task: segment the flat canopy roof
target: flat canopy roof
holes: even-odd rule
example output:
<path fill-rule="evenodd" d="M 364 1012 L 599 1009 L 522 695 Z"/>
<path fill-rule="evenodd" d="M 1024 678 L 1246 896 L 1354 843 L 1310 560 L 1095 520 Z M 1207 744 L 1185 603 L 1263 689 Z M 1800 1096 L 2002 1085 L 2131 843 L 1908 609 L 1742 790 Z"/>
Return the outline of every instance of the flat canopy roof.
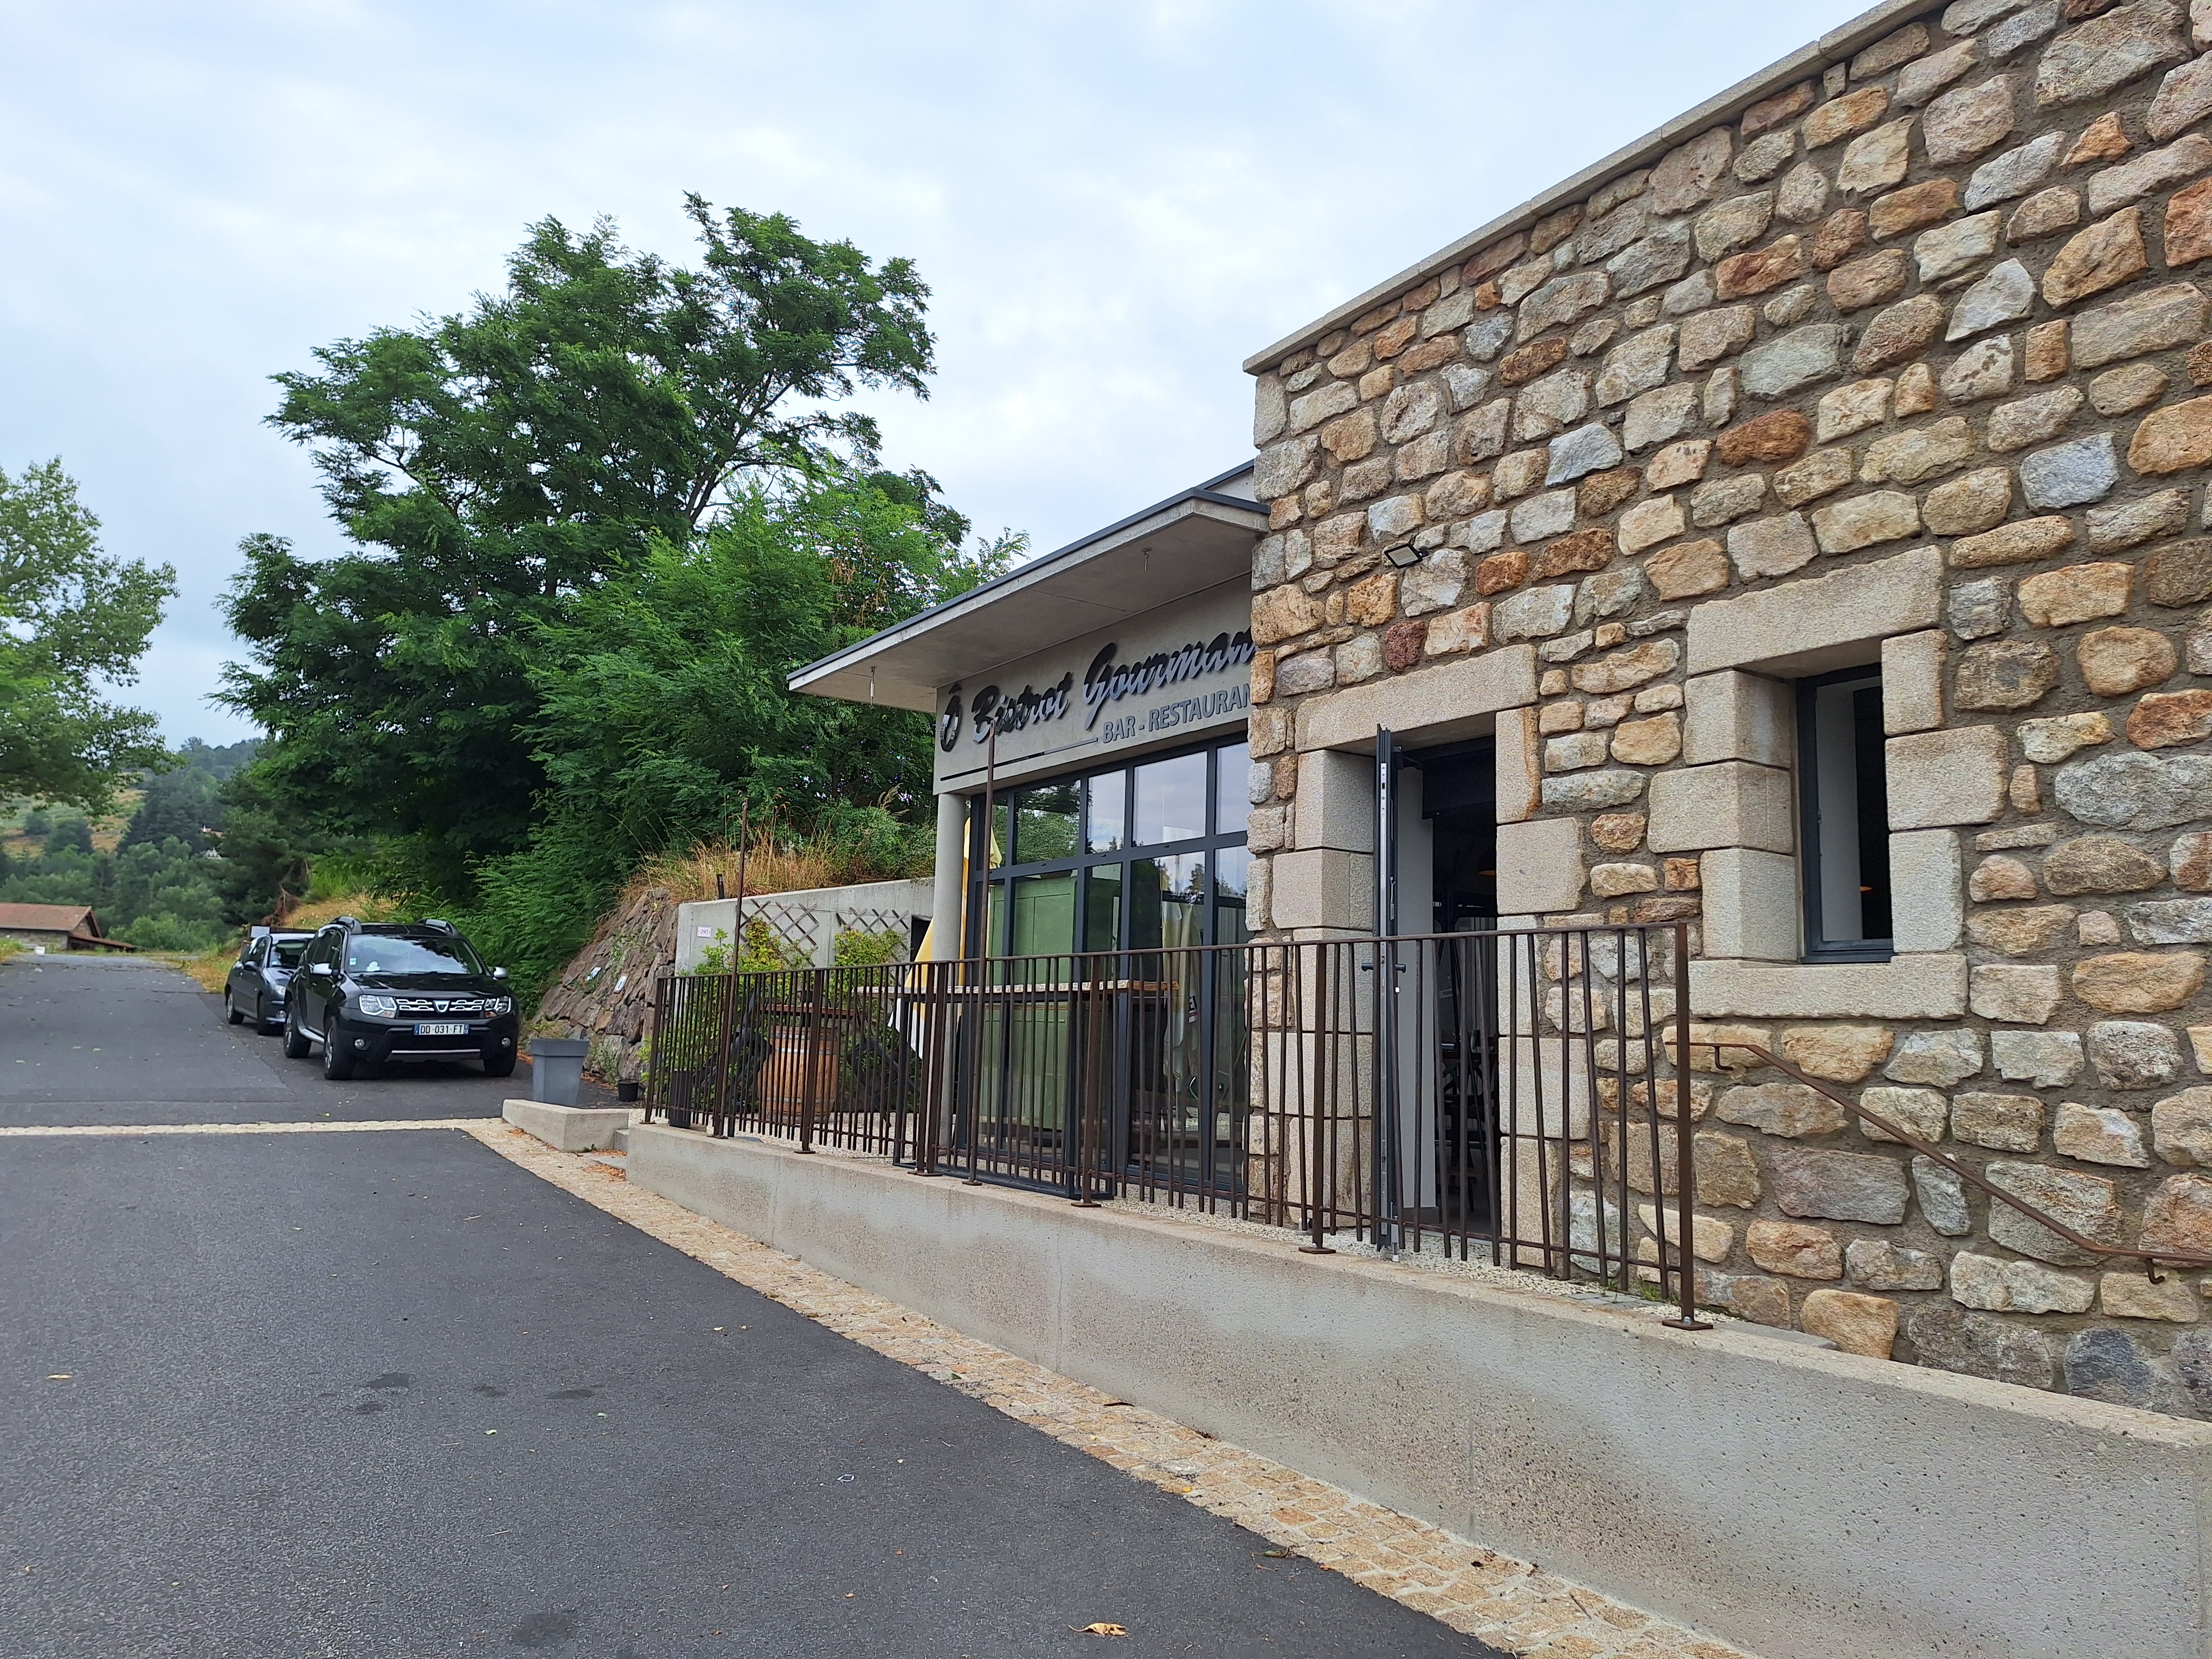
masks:
<path fill-rule="evenodd" d="M 791 673 L 793 691 L 933 713 L 939 689 L 1248 574 L 1256 538 L 1267 530 L 1267 514 L 1250 493 L 1253 464 L 1248 461 L 1121 521 L 1030 562 L 938 606 Z"/>

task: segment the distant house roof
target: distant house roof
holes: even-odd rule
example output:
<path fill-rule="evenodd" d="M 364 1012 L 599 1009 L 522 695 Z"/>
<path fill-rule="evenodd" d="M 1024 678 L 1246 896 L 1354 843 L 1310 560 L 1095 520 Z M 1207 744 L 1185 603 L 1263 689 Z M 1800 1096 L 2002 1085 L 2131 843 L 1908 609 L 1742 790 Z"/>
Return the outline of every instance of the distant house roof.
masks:
<path fill-rule="evenodd" d="M 102 933 L 94 912 L 88 906 L 0 902 L 0 931 L 15 930 L 64 933 L 78 941 L 126 951 L 136 948 L 119 941 L 107 939 Z"/>

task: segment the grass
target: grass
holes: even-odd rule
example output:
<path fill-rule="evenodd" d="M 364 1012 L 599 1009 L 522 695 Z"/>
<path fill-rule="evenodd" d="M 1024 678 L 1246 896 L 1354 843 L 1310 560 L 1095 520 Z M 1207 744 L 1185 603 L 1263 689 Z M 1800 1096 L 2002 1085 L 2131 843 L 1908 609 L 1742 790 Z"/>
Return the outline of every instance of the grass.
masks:
<path fill-rule="evenodd" d="M 33 805 L 29 800 L 0 800 L 0 848 L 17 860 L 38 857 L 43 848 L 43 839 L 24 835 L 22 825 Z M 96 853 L 112 854 L 119 845 L 131 817 L 143 796 L 143 790 L 133 788 L 118 792 L 114 812 L 90 820 L 92 838 Z M 58 810 L 66 817 L 76 809 L 49 809 L 49 817 Z"/>
<path fill-rule="evenodd" d="M 178 963 L 204 991 L 219 994 L 224 990 L 229 969 L 238 958 L 238 946 L 234 942 L 216 945 L 199 956 L 174 957 Z"/>
<path fill-rule="evenodd" d="M 0 963 L 3 963 L 14 956 L 26 951 L 29 947 L 18 939 L 0 937 Z"/>
<path fill-rule="evenodd" d="M 821 836 L 795 842 L 769 833 L 757 837 L 744 855 L 744 886 L 748 894 L 773 893 L 927 876 L 933 872 L 927 856 L 910 867 L 887 867 L 879 858 Z M 685 852 L 662 854 L 646 860 L 624 888 L 624 903 L 651 886 L 665 887 L 678 903 L 714 897 L 718 874 L 726 896 L 737 895 L 741 861 L 738 847 L 727 840 L 697 843 Z"/>

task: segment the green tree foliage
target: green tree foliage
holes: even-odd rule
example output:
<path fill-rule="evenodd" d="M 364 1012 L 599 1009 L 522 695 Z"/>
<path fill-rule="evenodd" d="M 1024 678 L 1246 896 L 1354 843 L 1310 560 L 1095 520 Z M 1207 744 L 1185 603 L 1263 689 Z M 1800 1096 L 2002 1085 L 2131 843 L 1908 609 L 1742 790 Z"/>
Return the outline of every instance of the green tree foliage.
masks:
<path fill-rule="evenodd" d="M 219 749 L 190 741 L 179 751 L 187 765 L 147 779 L 142 797 L 113 854 L 96 852 L 89 823 L 80 814 L 53 815 L 37 854 L 0 863 L 0 901 L 91 905 L 107 934 L 149 949 L 202 950 L 231 934 L 238 922 L 258 918 L 268 907 L 246 911 L 233 900 L 224 878 L 227 866 L 212 849 L 225 842 L 230 807 L 216 779 L 219 771 L 235 771 L 253 752 L 251 743 Z"/>
<path fill-rule="evenodd" d="M 577 607 L 659 543 L 682 546 L 718 513 L 739 475 L 774 471 L 818 476 L 842 463 L 873 465 L 878 432 L 866 416 L 822 407 L 865 386 L 925 392 L 933 344 L 922 323 L 927 291 L 908 261 L 872 262 L 848 243 L 811 241 L 783 216 L 717 211 L 694 196 L 688 204 L 703 248 L 696 270 L 625 248 L 605 222 L 580 234 L 544 220 L 510 260 L 505 292 L 480 297 L 471 312 L 323 349 L 318 372 L 279 377 L 286 395 L 271 423 L 312 451 L 332 513 L 363 551 L 313 562 L 275 537 L 250 537 L 226 612 L 252 659 L 228 671 L 226 698 L 280 739 L 257 769 L 271 799 L 333 833 L 405 837 L 435 885 L 468 891 L 477 861 L 525 846 L 548 777 L 533 732 L 541 721 L 544 630 L 571 625 Z"/>
<path fill-rule="evenodd" d="M 237 923 L 263 921 L 278 914 L 288 899 L 295 902 L 309 894 L 313 860 L 331 845 L 306 817 L 276 802 L 256 767 L 235 772 L 219 787 L 222 836 L 211 878 L 223 902 L 225 917 Z"/>
<path fill-rule="evenodd" d="M 262 746 L 261 738 L 246 738 L 227 745 L 210 745 L 197 738 L 188 739 L 175 750 L 175 760 L 179 766 L 203 771 L 219 782 L 227 780 L 252 762 Z"/>
<path fill-rule="evenodd" d="M 43 843 L 41 849 L 42 857 L 67 853 L 80 853 L 88 856 L 94 853 L 94 848 L 89 821 L 81 816 L 70 816 L 56 821 Z"/>
<path fill-rule="evenodd" d="M 98 546 L 99 520 L 79 502 L 76 485 L 55 460 L 12 477 L 0 469 L 0 796 L 27 796 L 106 810 L 119 771 L 160 763 L 165 757 L 151 714 L 107 702 L 105 688 L 131 683 L 165 601 L 176 592 L 173 568 L 110 558 Z"/>
<path fill-rule="evenodd" d="M 964 556 L 955 530 L 886 492 L 880 479 L 852 477 L 830 484 L 744 494 L 711 532 L 684 544 L 657 540 L 626 579 L 580 597 L 568 622 L 544 630 L 546 667 L 537 676 L 541 711 L 529 732 L 548 779 L 550 811 L 588 820 L 627 848 L 659 848 L 727 831 L 745 799 L 756 819 L 775 817 L 806 830 L 837 828 L 873 808 L 913 821 L 926 817 L 932 769 L 928 722 L 908 711 L 790 695 L 784 684 L 790 671 L 966 589 L 1001 566 L 1012 547 L 1001 544 Z"/>
<path fill-rule="evenodd" d="M 198 848 L 207 846 L 206 831 L 221 830 L 223 812 L 217 799 L 218 781 L 211 772 L 197 766 L 189 766 L 149 777 L 143 787 L 143 797 L 125 830 L 122 844 L 129 846 L 174 839 Z"/>
<path fill-rule="evenodd" d="M 927 477 L 848 474 L 829 482 L 744 491 L 711 530 L 681 544 L 657 539 L 625 577 L 580 597 L 567 622 L 541 630 L 540 714 L 528 731 L 547 778 L 538 827 L 526 848 L 478 865 L 477 896 L 465 915 L 474 935 L 531 990 L 580 946 L 608 895 L 641 854 L 730 832 L 745 806 L 752 822 L 832 836 L 890 874 L 928 856 L 932 771 L 929 722 L 914 713 L 791 695 L 784 683 L 791 670 L 969 587 L 1002 568 L 1022 544 L 1015 536 L 963 552 L 966 522 L 938 505 Z"/>

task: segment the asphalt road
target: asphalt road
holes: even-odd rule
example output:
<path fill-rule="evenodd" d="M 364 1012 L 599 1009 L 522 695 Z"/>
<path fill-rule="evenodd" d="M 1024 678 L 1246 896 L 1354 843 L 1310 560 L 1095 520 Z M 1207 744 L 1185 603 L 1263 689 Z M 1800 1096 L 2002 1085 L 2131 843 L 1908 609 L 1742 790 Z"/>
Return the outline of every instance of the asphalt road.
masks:
<path fill-rule="evenodd" d="M 0 1137 L 0 1659 L 412 1659 L 520 1651 L 607 1659 L 1035 1658 L 1037 1655 L 1485 1656 L 1494 1651 L 1127 1476 L 753 1293 L 447 1130 L 316 1134 Z M 0 969 L 0 1071 L 38 1055 L 37 1100 L 22 1083 L 5 1097 L 10 1121 L 130 1121 L 135 1090 L 161 1082 L 149 1121 L 301 1116 L 333 1086 L 221 1024 L 217 1000 L 163 987 L 149 964 L 22 975 L 21 960 Z M 483 1079 L 401 1078 L 362 1086 L 374 1117 L 455 1115 Z M 1124 1625 L 1127 1640 L 1077 1633 L 1096 1620 Z"/>
<path fill-rule="evenodd" d="M 531 1092 L 526 1058 L 510 1079 L 494 1079 L 467 1061 L 366 1066 L 343 1084 L 323 1079 L 319 1058 L 287 1061 L 279 1038 L 227 1024 L 222 1000 L 167 963 L 127 957 L 74 953 L 40 957 L 20 954 L 0 966 L 0 1126 L 386 1120 L 499 1115 L 503 1100 Z"/>

